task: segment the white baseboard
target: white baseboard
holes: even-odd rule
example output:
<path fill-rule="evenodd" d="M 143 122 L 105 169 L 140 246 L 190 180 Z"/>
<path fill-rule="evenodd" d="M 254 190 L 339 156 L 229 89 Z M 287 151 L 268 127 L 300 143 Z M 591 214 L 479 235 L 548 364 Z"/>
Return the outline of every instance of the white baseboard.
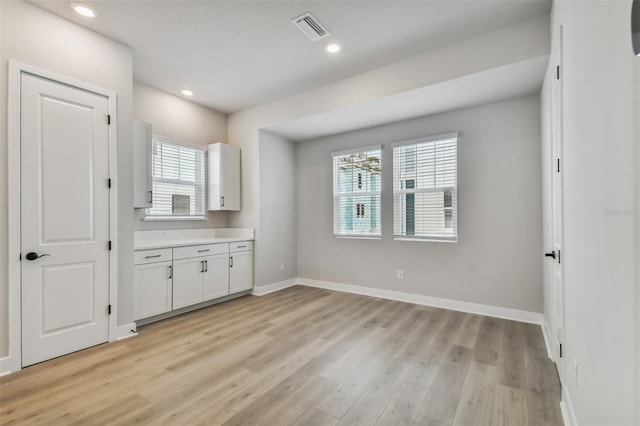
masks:
<path fill-rule="evenodd" d="M 562 399 L 560 404 L 563 421 L 565 426 L 578 426 L 578 424 L 572 402 L 566 386 L 562 386 Z"/>
<path fill-rule="evenodd" d="M 410 293 L 379 289 L 346 284 L 315 280 L 303 278 L 298 278 L 298 283 L 302 285 L 376 297 L 422 305 L 442 308 L 452 310 L 511 320 L 541 325 L 543 322 L 543 317 L 541 313 L 527 311 L 473 303 L 414 294 Z"/>
<path fill-rule="evenodd" d="M 0 358 L 0 377 L 10 374 L 17 371 L 21 370 L 21 363 L 17 360 L 13 359 L 10 355 L 6 357 Z"/>
<path fill-rule="evenodd" d="M 112 341 L 116 341 L 121 340 L 132 337 L 137 336 L 136 327 L 136 322 L 131 323 L 120 326 L 118 326 L 114 332 L 113 336 Z"/>
<path fill-rule="evenodd" d="M 298 278 L 293 278 L 291 279 L 282 281 L 269 284 L 262 286 L 254 287 L 252 293 L 252 294 L 257 296 L 261 296 L 281 290 L 294 286 L 298 284 Z"/>
<path fill-rule="evenodd" d="M 547 349 L 548 357 L 553 361 L 554 361 L 553 350 L 551 343 L 550 333 L 546 319 L 545 319 L 543 315 L 543 321 L 541 325 L 543 337 L 546 349 Z"/>

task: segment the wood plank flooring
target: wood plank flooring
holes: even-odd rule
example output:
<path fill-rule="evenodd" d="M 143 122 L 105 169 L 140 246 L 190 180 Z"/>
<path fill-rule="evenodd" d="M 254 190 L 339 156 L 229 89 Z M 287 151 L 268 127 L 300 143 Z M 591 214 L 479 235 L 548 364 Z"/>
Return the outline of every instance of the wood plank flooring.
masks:
<path fill-rule="evenodd" d="M 0 379 L 0 424 L 95 425 L 101 424 L 224 425 L 561 425 L 560 388 L 553 363 L 548 359 L 539 326 L 321 289 L 298 286 L 262 297 L 248 296 L 140 328 L 138 337 L 99 346 L 36 365 Z"/>

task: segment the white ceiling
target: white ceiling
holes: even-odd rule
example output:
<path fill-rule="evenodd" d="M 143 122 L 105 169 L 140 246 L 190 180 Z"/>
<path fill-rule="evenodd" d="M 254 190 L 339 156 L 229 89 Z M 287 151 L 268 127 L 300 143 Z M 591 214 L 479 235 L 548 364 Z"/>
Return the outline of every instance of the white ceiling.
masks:
<path fill-rule="evenodd" d="M 473 35 L 550 12 L 550 0 L 458 0 L 388 1 L 260 1 L 119 0 L 85 1 L 98 11 L 98 17 L 92 20 L 80 17 L 71 11 L 68 2 L 32 0 L 38 6 L 130 46 L 133 52 L 134 66 L 134 79 L 169 93 L 178 94 L 180 88 L 186 87 L 195 90 L 194 101 L 222 112 L 233 112 L 349 77 Z M 290 21 L 305 12 L 311 12 L 332 34 L 330 38 L 314 43 L 301 33 Z M 330 56 L 322 49 L 328 40 L 338 40 L 344 49 L 339 55 Z"/>

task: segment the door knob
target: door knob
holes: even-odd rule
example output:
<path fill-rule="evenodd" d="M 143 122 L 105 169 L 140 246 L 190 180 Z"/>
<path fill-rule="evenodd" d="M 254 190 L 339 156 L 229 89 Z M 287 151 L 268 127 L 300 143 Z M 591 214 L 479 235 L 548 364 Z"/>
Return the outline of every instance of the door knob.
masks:
<path fill-rule="evenodd" d="M 42 257 L 49 256 L 49 254 L 45 254 L 39 255 L 37 253 L 33 252 L 30 252 L 26 254 L 26 259 L 30 261 L 33 261 L 37 259 Z"/>
<path fill-rule="evenodd" d="M 555 251 L 553 251 L 549 253 L 545 253 L 545 257 L 550 257 L 554 259 L 555 261 L 556 257 Z"/>

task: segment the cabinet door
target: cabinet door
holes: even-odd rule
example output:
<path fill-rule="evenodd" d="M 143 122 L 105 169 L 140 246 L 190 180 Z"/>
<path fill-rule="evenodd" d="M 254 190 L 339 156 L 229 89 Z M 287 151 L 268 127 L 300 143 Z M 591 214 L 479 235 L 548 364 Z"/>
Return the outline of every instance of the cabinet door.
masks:
<path fill-rule="evenodd" d="M 203 301 L 203 287 L 204 263 L 203 258 L 191 258 L 187 259 L 174 260 L 173 289 L 173 309 L 177 309 L 198 303 Z"/>
<path fill-rule="evenodd" d="M 134 208 L 148 208 L 152 207 L 152 170 L 151 166 L 152 158 L 152 128 L 150 124 L 134 120 L 133 125 L 133 157 L 134 165 L 133 169 L 134 195 Z"/>
<path fill-rule="evenodd" d="M 230 145 L 222 143 L 208 144 L 208 209 L 213 211 L 220 210 L 229 210 L 236 211 L 240 210 L 241 195 L 240 192 L 240 148 Z"/>
<path fill-rule="evenodd" d="M 221 210 L 225 210 L 236 211 L 240 210 L 240 148 L 226 144 L 222 146 L 222 151 L 220 168 L 221 174 L 221 189 L 222 205 Z"/>
<path fill-rule="evenodd" d="M 172 263 L 170 261 L 140 265 L 136 265 L 134 269 L 134 284 L 135 288 L 134 292 L 135 306 L 134 316 L 136 320 L 149 317 L 163 313 L 168 312 L 172 310 L 172 290 L 171 267 Z"/>
<path fill-rule="evenodd" d="M 229 294 L 229 258 L 228 254 L 222 254 L 220 255 L 208 256 L 204 258 L 205 263 L 204 284 L 204 300 L 209 300 L 224 296 Z"/>
<path fill-rule="evenodd" d="M 230 254 L 229 274 L 230 280 L 230 293 L 234 293 L 253 288 L 253 251 L 247 251 L 245 252 L 239 252 Z"/>

